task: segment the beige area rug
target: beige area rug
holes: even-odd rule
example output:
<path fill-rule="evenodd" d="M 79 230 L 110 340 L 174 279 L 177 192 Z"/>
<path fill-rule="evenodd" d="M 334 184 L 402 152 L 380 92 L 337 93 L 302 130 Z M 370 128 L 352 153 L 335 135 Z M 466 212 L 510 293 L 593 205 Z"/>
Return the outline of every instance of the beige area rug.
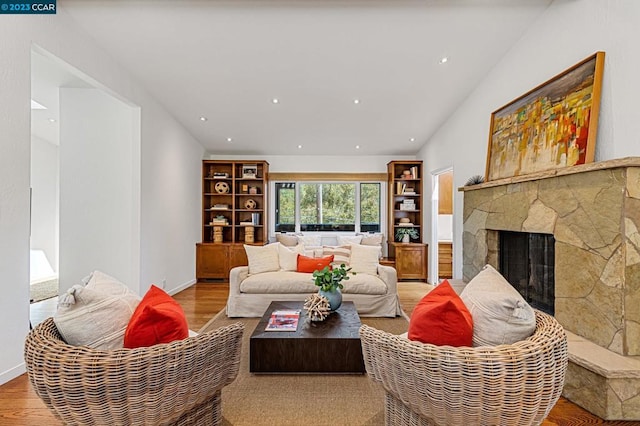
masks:
<path fill-rule="evenodd" d="M 236 322 L 241 322 L 245 324 L 243 339 L 241 362 L 239 375 L 233 383 L 222 390 L 224 426 L 264 425 L 347 425 L 351 426 L 362 425 L 384 425 L 384 392 L 380 385 L 371 381 L 366 375 L 280 374 L 249 374 L 249 340 L 259 320 L 258 318 L 227 318 L 223 311 L 206 324 L 199 332 L 210 330 Z M 404 316 L 395 318 L 361 318 L 362 323 L 399 335 L 407 330 L 408 324 Z"/>
<path fill-rule="evenodd" d="M 30 285 L 30 298 L 32 303 L 48 299 L 54 297 L 58 296 L 59 288 L 59 282 L 57 277 L 53 279 L 36 283 Z"/>

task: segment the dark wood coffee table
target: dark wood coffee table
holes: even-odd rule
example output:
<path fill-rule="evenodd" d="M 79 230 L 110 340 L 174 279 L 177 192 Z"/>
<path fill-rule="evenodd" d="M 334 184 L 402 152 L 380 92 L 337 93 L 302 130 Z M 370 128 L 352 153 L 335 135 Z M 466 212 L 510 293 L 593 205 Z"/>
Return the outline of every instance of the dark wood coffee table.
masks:
<path fill-rule="evenodd" d="M 353 302 L 343 302 L 339 309 L 322 322 L 309 322 L 301 301 L 274 301 L 269 306 L 250 338 L 250 372 L 257 373 L 364 373 L 365 369 L 359 334 L 361 323 Z M 301 309 L 300 319 L 296 331 L 264 331 L 272 311 L 277 309 Z"/>

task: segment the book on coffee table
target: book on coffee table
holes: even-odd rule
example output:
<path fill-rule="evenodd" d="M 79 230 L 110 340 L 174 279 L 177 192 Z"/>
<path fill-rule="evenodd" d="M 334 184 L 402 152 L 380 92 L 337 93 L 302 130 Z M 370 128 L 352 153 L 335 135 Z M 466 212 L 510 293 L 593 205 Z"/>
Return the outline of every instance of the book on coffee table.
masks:
<path fill-rule="evenodd" d="M 268 323 L 265 329 L 267 331 L 296 331 L 300 316 L 300 310 L 274 310 L 271 315 L 269 319 Z"/>

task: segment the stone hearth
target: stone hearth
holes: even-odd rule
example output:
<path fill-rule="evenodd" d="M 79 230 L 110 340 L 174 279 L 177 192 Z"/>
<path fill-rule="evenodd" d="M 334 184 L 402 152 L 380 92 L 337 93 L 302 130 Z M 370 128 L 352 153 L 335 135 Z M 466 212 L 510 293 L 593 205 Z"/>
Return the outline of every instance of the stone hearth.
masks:
<path fill-rule="evenodd" d="M 601 369 L 593 366 L 605 363 L 574 356 L 568 372 L 565 390 L 574 394 L 565 396 L 605 419 L 640 420 L 640 359 L 640 315 L 640 216 L 640 159 L 635 157 L 584 165 L 495 181 L 463 188 L 464 194 L 463 269 L 464 280 L 469 281 L 487 263 L 499 268 L 497 231 L 535 232 L 555 235 L 555 318 L 570 332 L 580 339 L 582 345 L 594 344 L 619 358 L 606 358 L 624 362 L 628 382 L 616 372 L 615 379 L 624 384 L 613 386 Z M 594 383 L 593 374 L 601 378 L 603 394 L 592 388 L 583 395 L 574 392 L 579 384 Z M 613 364 L 610 369 L 619 370 Z"/>

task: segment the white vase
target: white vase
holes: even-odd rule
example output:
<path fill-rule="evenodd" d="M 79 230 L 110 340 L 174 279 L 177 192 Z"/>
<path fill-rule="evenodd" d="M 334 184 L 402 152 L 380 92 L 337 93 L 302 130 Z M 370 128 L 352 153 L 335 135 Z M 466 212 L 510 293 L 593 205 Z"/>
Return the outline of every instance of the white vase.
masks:
<path fill-rule="evenodd" d="M 410 235 L 408 234 L 404 234 L 402 238 L 402 242 L 405 243 L 409 243 L 410 241 Z"/>

